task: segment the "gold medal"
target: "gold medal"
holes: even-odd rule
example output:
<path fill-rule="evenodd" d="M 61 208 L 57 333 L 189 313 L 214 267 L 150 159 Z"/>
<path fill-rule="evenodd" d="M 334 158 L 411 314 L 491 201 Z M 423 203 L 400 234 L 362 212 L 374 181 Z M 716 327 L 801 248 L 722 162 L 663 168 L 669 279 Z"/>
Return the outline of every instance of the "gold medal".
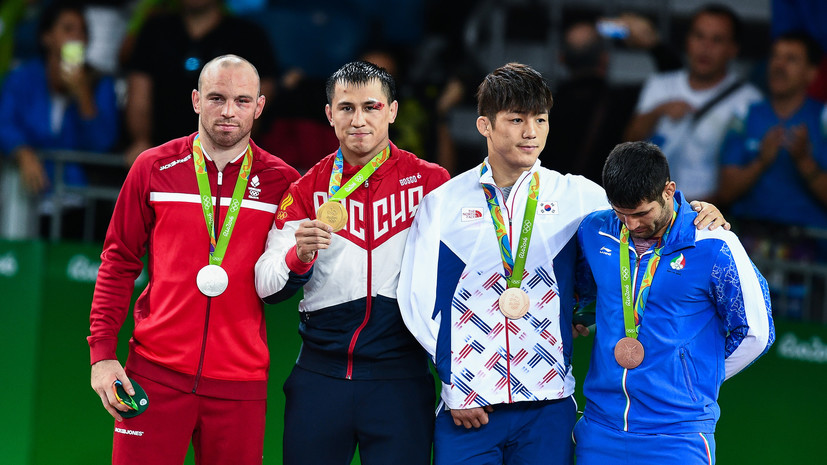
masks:
<path fill-rule="evenodd" d="M 615 358 L 619 365 L 627 369 L 633 369 L 640 365 L 644 358 L 644 349 L 641 343 L 637 339 L 629 337 L 624 337 L 618 341 L 615 347 Z"/>
<path fill-rule="evenodd" d="M 316 214 L 317 219 L 332 227 L 333 232 L 337 232 L 344 228 L 347 223 L 348 215 L 344 206 L 338 201 L 327 201 L 317 209 Z"/>
<path fill-rule="evenodd" d="M 501 295 L 499 299 L 499 309 L 503 315 L 510 319 L 520 319 L 528 312 L 530 301 L 528 294 L 519 288 L 507 288 Z"/>

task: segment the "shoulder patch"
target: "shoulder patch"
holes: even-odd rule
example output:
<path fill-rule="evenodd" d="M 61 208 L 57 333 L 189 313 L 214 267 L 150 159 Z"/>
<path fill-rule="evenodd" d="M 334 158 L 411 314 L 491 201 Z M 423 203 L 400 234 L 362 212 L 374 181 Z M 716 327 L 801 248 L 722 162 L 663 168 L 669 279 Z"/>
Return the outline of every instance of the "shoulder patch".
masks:
<path fill-rule="evenodd" d="M 284 220 L 287 216 L 287 208 L 294 203 L 294 200 L 291 193 L 288 193 L 284 198 L 280 204 L 279 207 L 276 218 L 279 220 Z"/>

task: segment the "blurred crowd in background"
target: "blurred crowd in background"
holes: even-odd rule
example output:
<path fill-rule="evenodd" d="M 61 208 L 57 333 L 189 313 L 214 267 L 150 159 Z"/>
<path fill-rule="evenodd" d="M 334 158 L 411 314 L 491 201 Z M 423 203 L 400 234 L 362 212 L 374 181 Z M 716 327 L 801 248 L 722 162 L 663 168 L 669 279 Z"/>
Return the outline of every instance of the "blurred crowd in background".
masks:
<path fill-rule="evenodd" d="M 554 92 L 548 142 L 540 159 L 545 166 L 566 173 L 580 174 L 600 183 L 602 164 L 614 145 L 625 140 L 650 140 L 660 145 L 669 159 L 673 177 L 689 198 L 709 200 L 725 211 L 759 267 L 765 259 L 808 265 L 807 271 L 780 271 L 775 288 L 803 287 L 812 317 L 824 318 L 823 287 L 808 277 L 827 260 L 827 64 L 822 52 L 827 46 L 827 3 L 819 0 L 731 0 L 717 5 L 699 1 L 431 0 L 171 0 L 4 0 L 0 9 L 0 151 L 2 158 L 0 236 L 100 240 L 107 224 L 113 200 L 84 195 L 100 186 L 117 188 L 137 155 L 148 148 L 194 132 L 198 124 L 190 98 L 202 65 L 216 56 L 235 52 L 256 65 L 268 104 L 252 135 L 257 144 L 303 172 L 338 147 L 338 141 L 324 114 L 326 78 L 344 63 L 359 58 L 385 67 L 398 81 L 399 113 L 390 137 L 400 147 L 445 167 L 453 176 L 480 163 L 485 153 L 485 140 L 476 132 L 474 94 L 483 75 L 509 61 L 524 62 L 543 72 Z M 111 163 L 55 162 L 53 151 L 97 152 Z M 789 298 L 779 308 L 800 306 Z M 773 284 L 773 270 L 763 270 Z M 61 230 L 52 232 L 57 216 Z"/>

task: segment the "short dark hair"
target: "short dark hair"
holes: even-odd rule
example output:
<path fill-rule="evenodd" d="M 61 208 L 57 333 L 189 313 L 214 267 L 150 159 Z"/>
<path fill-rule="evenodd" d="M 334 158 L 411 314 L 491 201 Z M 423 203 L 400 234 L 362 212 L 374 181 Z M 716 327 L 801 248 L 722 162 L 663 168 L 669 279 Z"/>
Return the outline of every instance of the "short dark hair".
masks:
<path fill-rule="evenodd" d="M 808 63 L 814 66 L 818 66 L 821 62 L 823 50 L 817 41 L 811 36 L 803 31 L 798 30 L 786 32 L 780 35 L 775 39 L 774 43 L 785 41 L 797 42 L 803 45 L 805 49 Z"/>
<path fill-rule="evenodd" d="M 731 22 L 732 38 L 736 45 L 740 43 L 743 25 L 741 20 L 732 8 L 723 4 L 715 3 L 711 3 L 703 6 L 696 10 L 693 14 L 690 23 L 690 32 L 696 21 L 701 14 L 706 14 L 726 17 Z"/>
<path fill-rule="evenodd" d="M 378 80 L 380 83 L 389 103 L 393 102 L 396 98 L 396 85 L 392 76 L 384 69 L 372 63 L 364 61 L 353 61 L 344 65 L 329 77 L 326 84 L 326 94 L 328 104 L 332 104 L 336 84 L 353 84 L 359 86 L 365 85 L 374 80 Z"/>
<path fill-rule="evenodd" d="M 529 66 L 517 63 L 509 63 L 488 74 L 480 85 L 476 94 L 478 105 L 478 115 L 487 117 L 493 126 L 496 115 L 501 111 L 536 114 L 546 113 L 551 109 L 553 102 L 551 91 L 540 73 Z"/>
<path fill-rule="evenodd" d="M 84 4 L 77 0 L 56 0 L 49 3 L 41 12 L 38 20 L 37 29 L 38 46 L 41 54 L 45 55 L 45 50 L 42 45 L 41 40 L 42 36 L 53 29 L 61 15 L 66 12 L 73 12 L 78 14 L 82 19 L 84 34 L 88 39 L 89 32 L 87 23 L 84 14 Z"/>
<path fill-rule="evenodd" d="M 603 185 L 610 203 L 616 207 L 634 209 L 643 202 L 649 202 L 657 200 L 662 204 L 663 200 L 661 194 L 670 177 L 668 162 L 658 146 L 649 142 L 641 141 L 623 143 L 616 145 L 607 158 L 603 170 Z"/>

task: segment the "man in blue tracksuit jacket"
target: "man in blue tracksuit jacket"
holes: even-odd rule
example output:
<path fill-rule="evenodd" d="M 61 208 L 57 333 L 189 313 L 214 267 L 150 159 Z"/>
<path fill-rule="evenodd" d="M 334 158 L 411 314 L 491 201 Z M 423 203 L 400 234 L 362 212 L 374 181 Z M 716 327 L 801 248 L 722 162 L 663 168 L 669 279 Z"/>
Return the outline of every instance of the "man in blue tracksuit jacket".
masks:
<path fill-rule="evenodd" d="M 608 157 L 603 174 L 604 187 L 613 209 L 590 214 L 581 224 L 577 235 L 582 257 L 578 265 L 578 292 L 583 296 L 596 295 L 596 332 L 590 368 L 583 386 L 588 405 L 574 431 L 578 465 L 638 464 L 714 464 L 714 431 L 720 412 L 717 400 L 721 382 L 742 370 L 768 350 L 774 339 L 768 286 L 733 233 L 723 230 L 695 230 L 694 212 L 670 179 L 668 164 L 658 147 L 646 142 L 632 142 L 618 145 Z M 621 254 L 630 258 L 624 266 Z"/>

